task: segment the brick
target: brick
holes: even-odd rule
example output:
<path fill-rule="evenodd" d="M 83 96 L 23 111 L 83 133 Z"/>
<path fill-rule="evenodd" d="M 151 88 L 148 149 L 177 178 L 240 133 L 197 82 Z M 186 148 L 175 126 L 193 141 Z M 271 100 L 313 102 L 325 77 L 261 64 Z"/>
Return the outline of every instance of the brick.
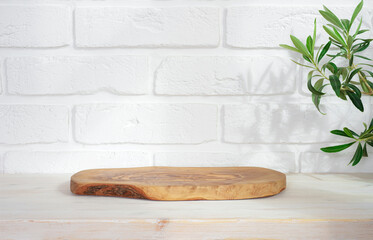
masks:
<path fill-rule="evenodd" d="M 5 173 L 74 173 L 85 169 L 106 168 L 121 168 L 136 167 L 151 166 L 152 164 L 150 154 L 143 152 L 121 152 L 99 151 L 79 151 L 59 152 L 29 151 L 19 151 L 15 152 L 9 152 L 5 154 L 4 161 L 4 169 Z"/>
<path fill-rule="evenodd" d="M 35 5 L 31 6 L 3 5 L 0 8 L 0 47 L 58 47 L 70 44 L 71 34 L 71 20 L 69 7 L 63 6 L 39 6 Z"/>
<path fill-rule="evenodd" d="M 291 62 L 279 57 L 256 56 L 250 57 L 207 56 L 199 57 L 175 57 L 164 58 L 156 71 L 155 78 L 155 90 L 157 94 L 164 95 L 234 95 L 257 94 L 283 94 L 295 92 L 295 72 L 293 67 L 291 67 Z"/>
<path fill-rule="evenodd" d="M 246 47 L 250 48 L 259 47 L 276 47 L 281 43 L 287 43 L 292 23 L 291 18 L 292 8 L 288 7 L 260 6 L 241 6 L 237 7 L 232 7 L 227 9 L 226 24 L 226 42 L 229 46 L 238 47 Z"/>
<path fill-rule="evenodd" d="M 216 47 L 219 43 L 219 8 L 201 7 L 181 7 L 159 8 L 137 8 L 115 7 L 80 7 L 75 10 L 76 29 L 76 44 L 80 47 Z"/>
<path fill-rule="evenodd" d="M 256 103 L 258 104 L 228 105 L 224 106 L 224 141 L 235 143 L 312 143 L 321 142 L 340 141 L 341 139 L 337 136 L 330 134 L 329 131 L 335 129 L 340 129 L 344 127 L 349 127 L 353 129 L 360 129 L 362 119 L 368 120 L 372 110 L 368 109 L 363 113 L 348 104 L 329 104 L 325 106 L 326 116 L 319 114 L 312 104 L 290 104 L 268 103 Z"/>
<path fill-rule="evenodd" d="M 150 143 L 154 144 L 165 143 L 179 143 L 183 144 L 200 143 L 215 140 L 217 136 L 217 108 L 215 105 L 203 104 L 104 104 L 90 104 L 88 105 L 80 105 L 75 108 L 75 124 L 76 128 L 75 137 L 78 142 L 93 144 L 108 143 Z"/>
<path fill-rule="evenodd" d="M 295 157 L 294 153 L 286 152 L 251 152 L 243 154 L 225 153 L 190 152 L 160 152 L 155 154 L 154 163 L 155 166 L 165 166 L 188 167 L 228 167 L 241 166 L 264 167 L 269 168 L 283 172 L 296 172 L 295 163 Z"/>
<path fill-rule="evenodd" d="M 0 152 L 0 175 L 3 174 L 4 174 L 4 161 L 2 152 Z"/>
<path fill-rule="evenodd" d="M 4 76 L 3 71 L 4 73 L 3 69 L 4 71 L 2 63 L 2 59 L 0 59 L 0 95 L 4 93 L 3 88 L 4 84 L 3 81 L 5 80 L 3 76 Z"/>
<path fill-rule="evenodd" d="M 281 44 L 291 44 L 289 35 L 291 34 L 296 36 L 305 42 L 307 36 L 313 34 L 313 27 L 314 19 L 317 18 L 317 45 L 321 45 L 322 43 L 326 43 L 328 38 L 326 33 L 322 29 L 322 25 L 326 25 L 326 22 L 319 13 L 319 7 L 311 6 L 304 7 L 278 6 L 239 6 L 228 8 L 226 20 L 226 41 L 227 45 L 234 47 L 250 48 L 263 47 L 277 47 Z M 353 7 L 341 7 L 327 6 L 341 18 L 350 18 Z M 363 25 L 369 29 L 371 17 L 368 10 L 364 10 L 362 13 L 364 21 Z"/>
<path fill-rule="evenodd" d="M 341 173 L 364 172 L 373 172 L 373 163 L 370 158 L 362 158 L 358 165 L 354 166 L 348 165 L 354 154 L 354 150 L 356 149 L 356 146 L 353 146 L 353 151 L 349 150 L 338 153 L 309 152 L 303 153 L 301 154 L 300 167 L 302 173 Z"/>
<path fill-rule="evenodd" d="M 69 130 L 68 121 L 69 111 L 67 107 L 63 106 L 41 105 L 0 105 L 0 143 L 13 144 L 36 143 L 66 142 L 68 139 L 68 134 Z"/>
<path fill-rule="evenodd" d="M 147 58 L 142 56 L 53 56 L 49 57 L 22 57 L 10 58 L 6 61 L 8 88 L 8 92 L 12 94 L 36 95 L 51 94 L 91 94 L 100 91 L 107 91 L 118 94 L 144 94 L 148 92 L 148 67 Z"/>

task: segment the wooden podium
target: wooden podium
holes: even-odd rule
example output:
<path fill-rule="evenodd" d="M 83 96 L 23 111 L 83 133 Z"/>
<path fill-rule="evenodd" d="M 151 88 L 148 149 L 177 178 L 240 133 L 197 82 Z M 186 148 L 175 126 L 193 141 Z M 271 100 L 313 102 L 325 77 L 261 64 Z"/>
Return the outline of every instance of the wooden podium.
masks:
<path fill-rule="evenodd" d="M 83 195 L 91 195 L 112 196 L 143 199 L 160 200 L 223 200 L 257 198 L 271 196 L 279 193 L 286 188 L 286 175 L 277 171 L 264 168 L 254 167 L 141 167 L 139 168 L 95 169 L 81 171 L 75 174 L 71 177 L 70 188 L 73 193 Z"/>

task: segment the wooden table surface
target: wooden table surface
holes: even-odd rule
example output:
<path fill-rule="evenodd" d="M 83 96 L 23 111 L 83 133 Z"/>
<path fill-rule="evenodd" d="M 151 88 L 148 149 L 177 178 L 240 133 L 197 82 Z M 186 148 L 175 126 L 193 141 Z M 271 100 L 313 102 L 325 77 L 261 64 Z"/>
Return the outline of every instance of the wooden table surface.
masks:
<path fill-rule="evenodd" d="M 69 189 L 70 174 L 17 174 L 15 175 L 0 175 L 0 239 L 113 239 L 254 239 L 258 238 L 273 239 L 373 239 L 373 174 L 287 174 L 287 189 L 279 194 L 272 197 L 258 199 L 207 201 L 157 201 L 111 197 L 73 195 Z"/>

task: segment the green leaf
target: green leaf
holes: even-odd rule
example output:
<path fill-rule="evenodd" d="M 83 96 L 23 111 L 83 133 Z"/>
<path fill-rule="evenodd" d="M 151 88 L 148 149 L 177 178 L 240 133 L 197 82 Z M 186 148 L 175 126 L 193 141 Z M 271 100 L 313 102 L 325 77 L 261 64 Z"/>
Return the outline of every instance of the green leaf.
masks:
<path fill-rule="evenodd" d="M 339 152 L 346 149 L 354 144 L 356 142 L 352 142 L 350 143 L 341 145 L 333 146 L 323 148 L 319 149 L 323 151 L 323 152 L 332 153 Z"/>
<path fill-rule="evenodd" d="M 371 61 L 373 60 L 369 58 L 364 56 L 358 55 L 353 55 L 356 57 L 360 58 Z"/>
<path fill-rule="evenodd" d="M 371 89 L 372 88 L 373 90 L 373 82 L 371 82 L 367 80 L 367 82 Z"/>
<path fill-rule="evenodd" d="M 354 56 L 353 54 L 349 60 L 349 66 L 352 67 L 353 66 Z"/>
<path fill-rule="evenodd" d="M 373 77 L 373 72 L 367 70 L 363 70 L 366 72 L 372 77 Z"/>
<path fill-rule="evenodd" d="M 373 147 L 373 141 L 367 141 L 366 143 L 372 147 Z"/>
<path fill-rule="evenodd" d="M 368 128 L 368 127 L 366 123 L 364 121 L 363 124 L 365 128 L 364 133 Z"/>
<path fill-rule="evenodd" d="M 299 50 L 295 48 L 285 44 L 280 44 L 279 46 L 289 50 L 297 52 L 302 54 Z"/>
<path fill-rule="evenodd" d="M 346 19 L 341 19 L 341 21 L 343 25 L 345 30 L 348 31 L 349 31 L 350 27 L 350 20 Z"/>
<path fill-rule="evenodd" d="M 368 128 L 365 132 L 361 134 L 360 139 L 367 137 L 369 134 L 373 133 L 373 118 Z"/>
<path fill-rule="evenodd" d="M 322 49 L 322 50 L 319 57 L 318 58 L 318 62 L 320 62 L 320 61 L 325 55 L 328 51 L 330 47 L 331 43 L 331 41 L 329 41 Z"/>
<path fill-rule="evenodd" d="M 332 130 L 331 133 L 335 135 L 344 136 L 344 137 L 353 138 L 352 136 L 347 135 L 344 131 L 340 130 Z"/>
<path fill-rule="evenodd" d="M 305 65 L 297 62 L 291 59 L 292 62 L 297 63 L 295 64 L 305 67 L 314 69 L 313 68 L 312 66 Z"/>
<path fill-rule="evenodd" d="M 329 36 L 329 41 L 331 41 L 333 45 L 339 48 L 340 49 L 344 48 L 343 47 L 340 43 L 339 45 L 339 42 L 338 42 L 332 38 L 330 37 Z"/>
<path fill-rule="evenodd" d="M 299 39 L 292 35 L 290 35 L 290 37 L 295 47 L 304 55 L 309 56 L 308 50 L 307 49 L 304 45 Z"/>
<path fill-rule="evenodd" d="M 372 64 L 360 63 L 356 65 L 361 65 L 373 67 L 373 65 Z"/>
<path fill-rule="evenodd" d="M 342 79 L 346 79 L 348 72 L 348 71 L 346 67 L 341 67 L 339 68 L 339 72 L 342 76 Z"/>
<path fill-rule="evenodd" d="M 313 56 L 314 52 L 313 54 L 313 41 L 311 36 L 308 36 L 306 42 L 306 46 L 310 54 Z"/>
<path fill-rule="evenodd" d="M 353 13 L 350 21 L 351 25 L 352 25 L 352 24 L 360 12 L 363 6 L 363 0 L 357 5 L 357 7 L 355 9 Z"/>
<path fill-rule="evenodd" d="M 366 39 L 358 38 L 355 40 L 360 40 L 365 42 L 369 42 L 373 41 L 373 39 Z M 363 31 L 362 29 L 361 31 Z M 367 31 L 369 31 L 368 29 Z"/>
<path fill-rule="evenodd" d="M 297 62 L 291 59 L 291 61 L 297 64 L 297 65 L 301 65 L 300 66 L 309 68 L 314 69 L 312 66 L 305 65 Z"/>
<path fill-rule="evenodd" d="M 362 24 L 362 18 L 361 18 L 358 26 L 354 35 L 353 34 L 353 38 L 357 37 L 355 36 L 358 35 Z M 351 23 L 352 25 L 352 22 Z"/>
<path fill-rule="evenodd" d="M 362 68 L 358 68 L 358 69 L 353 70 L 350 74 L 347 80 L 347 82 L 350 82 L 352 80 L 353 76 L 357 74 Z"/>
<path fill-rule="evenodd" d="M 325 11 L 319 10 L 321 11 L 319 11 L 322 16 L 328 21 L 334 25 L 338 26 L 339 28 L 343 29 L 343 26 L 338 17 L 327 8 L 324 6 L 323 6 Z"/>
<path fill-rule="evenodd" d="M 345 57 L 346 58 L 345 54 L 344 54 L 340 52 L 341 53 L 337 53 L 336 55 L 327 54 L 327 56 L 332 57 L 329 61 L 333 61 L 336 57 Z"/>
<path fill-rule="evenodd" d="M 358 96 L 358 95 L 349 91 L 346 91 L 347 94 L 350 99 L 355 106 L 357 108 L 362 112 L 364 112 L 364 107 L 361 100 Z"/>
<path fill-rule="evenodd" d="M 343 129 L 343 130 L 346 134 L 347 135 L 352 138 L 353 138 L 353 134 L 352 134 L 351 130 L 346 127 L 344 128 Z"/>
<path fill-rule="evenodd" d="M 369 84 L 365 83 L 362 78 L 359 78 L 360 84 L 364 92 L 369 92 L 369 87 L 368 89 Z"/>
<path fill-rule="evenodd" d="M 306 57 L 308 56 L 303 55 L 302 56 L 307 62 L 311 63 L 313 62 L 309 59 L 311 58 Z"/>
<path fill-rule="evenodd" d="M 359 138 L 362 139 L 368 137 L 369 134 L 373 133 L 373 125 L 370 125 L 368 129 L 363 133 L 361 135 Z"/>
<path fill-rule="evenodd" d="M 330 70 L 333 74 L 336 74 L 338 71 L 338 67 L 332 62 L 327 62 L 329 63 L 325 64 L 326 68 Z"/>
<path fill-rule="evenodd" d="M 353 90 L 354 90 L 354 91 L 360 99 L 361 97 L 361 92 L 356 86 L 351 84 L 347 84 L 347 86 Z"/>
<path fill-rule="evenodd" d="M 313 38 L 313 44 L 312 42 L 313 47 L 312 52 L 314 52 L 315 45 L 316 39 L 316 17 L 314 21 L 314 27 L 313 36 L 312 40 Z"/>
<path fill-rule="evenodd" d="M 353 163 L 352 164 L 352 166 L 354 166 L 359 163 L 363 155 L 363 151 L 361 143 L 359 143 L 355 153 L 352 159 L 349 164 Z"/>
<path fill-rule="evenodd" d="M 347 37 L 347 45 L 349 49 L 352 45 L 353 43 L 353 38 L 349 35 Z"/>
<path fill-rule="evenodd" d="M 331 28 L 335 31 L 334 32 L 340 41 L 341 44 L 347 47 L 347 45 L 345 41 L 335 27 L 333 27 Z"/>
<path fill-rule="evenodd" d="M 314 104 L 317 109 L 321 114 L 325 115 L 325 113 L 322 113 L 319 108 L 320 102 L 322 95 L 320 95 L 312 94 L 312 100 Z M 320 79 L 315 83 L 314 88 L 319 92 L 323 91 L 321 90 L 328 84 L 323 85 L 323 79 Z"/>
<path fill-rule="evenodd" d="M 365 135 L 364 136 L 359 138 L 360 139 L 373 137 L 373 133 L 369 133 Z"/>
<path fill-rule="evenodd" d="M 335 32 L 325 26 L 323 26 L 324 29 L 332 38 L 343 46 L 346 47 L 346 44 L 342 38 L 341 39 L 339 34 L 339 36 L 335 34 Z"/>
<path fill-rule="evenodd" d="M 369 47 L 370 43 L 368 42 L 363 42 L 365 43 L 361 43 L 353 46 L 352 48 L 352 52 L 355 53 L 363 51 Z"/>
<path fill-rule="evenodd" d="M 340 93 L 341 83 L 339 79 L 336 75 L 330 75 L 329 78 L 331 85 L 334 91 L 338 97 L 340 97 Z"/>
<path fill-rule="evenodd" d="M 359 137 L 359 135 L 355 132 L 353 130 L 349 129 L 352 134 L 353 135 L 357 137 Z"/>
<path fill-rule="evenodd" d="M 346 95 L 346 91 L 342 89 L 341 88 L 340 94 L 340 98 L 343 100 L 347 100 Z"/>
<path fill-rule="evenodd" d="M 312 75 L 314 71 L 310 71 L 308 75 L 308 77 L 307 86 L 311 93 L 312 92 L 314 94 L 319 95 L 323 95 L 326 94 L 322 92 L 315 89 L 312 85 L 312 77 L 313 77 Z M 324 80 L 322 79 L 321 79 L 319 80 Z"/>
<path fill-rule="evenodd" d="M 363 157 L 368 157 L 368 155 L 366 145 L 367 145 L 365 142 L 363 149 Z"/>
<path fill-rule="evenodd" d="M 359 35 L 368 31 L 370 30 L 367 29 L 362 30 L 358 31 L 356 35 Z"/>

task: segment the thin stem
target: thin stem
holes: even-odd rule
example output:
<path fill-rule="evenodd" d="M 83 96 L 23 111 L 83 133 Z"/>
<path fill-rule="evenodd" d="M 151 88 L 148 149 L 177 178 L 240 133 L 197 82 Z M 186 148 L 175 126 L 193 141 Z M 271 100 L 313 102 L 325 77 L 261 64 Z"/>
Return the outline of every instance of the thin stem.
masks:
<path fill-rule="evenodd" d="M 363 94 L 369 95 L 373 95 L 373 90 L 368 83 L 366 77 L 364 77 L 359 71 L 358 73 L 359 79 L 363 81 L 365 84 L 365 85 L 369 91 L 370 92 L 363 92 Z M 351 67 L 352 69 L 356 69 L 356 65 L 354 63 Z"/>
<path fill-rule="evenodd" d="M 326 77 L 324 73 L 320 70 L 316 62 L 312 59 L 312 63 L 314 66 L 316 71 L 317 70 L 321 75 L 321 76 L 329 81 L 330 81 L 329 78 Z"/>
<path fill-rule="evenodd" d="M 371 139 L 373 140 L 373 136 L 371 136 L 371 137 L 359 139 L 357 139 L 358 142 L 365 141 L 367 141 Z"/>
<path fill-rule="evenodd" d="M 373 90 L 368 83 L 365 77 L 359 72 L 358 75 L 359 75 L 359 79 L 361 79 L 365 84 L 365 85 L 369 91 L 368 93 L 363 92 L 365 93 L 363 94 L 373 95 Z"/>

